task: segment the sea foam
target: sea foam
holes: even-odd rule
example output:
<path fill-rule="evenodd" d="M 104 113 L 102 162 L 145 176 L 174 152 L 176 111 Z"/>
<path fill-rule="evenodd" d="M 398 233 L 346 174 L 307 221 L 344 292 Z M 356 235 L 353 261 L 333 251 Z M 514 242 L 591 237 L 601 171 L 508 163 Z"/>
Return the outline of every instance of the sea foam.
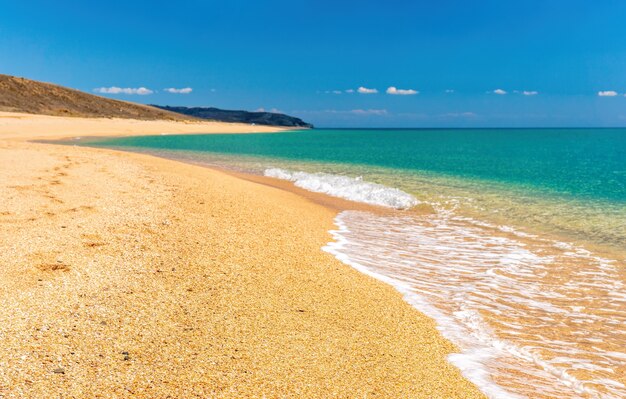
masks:
<path fill-rule="evenodd" d="M 572 244 L 563 243 L 559 251 L 552 240 L 520 234 L 512 228 L 472 222 L 466 218 L 444 213 L 422 216 L 408 214 L 378 215 L 357 211 L 344 211 L 335 218 L 337 229 L 330 232 L 335 240 L 323 248 L 341 261 L 366 274 L 395 287 L 408 303 L 435 320 L 441 333 L 459 347 L 460 351 L 448 356 L 450 362 L 491 399 L 530 398 L 543 394 L 557 398 L 623 398 L 626 390 L 619 377 L 624 335 L 619 329 L 611 328 L 589 332 L 588 325 L 624 325 L 623 286 L 619 283 L 618 270 L 608 261 Z M 592 302 L 586 299 L 592 291 L 596 295 Z"/>
<path fill-rule="evenodd" d="M 298 187 L 314 192 L 323 193 L 332 196 L 357 202 L 399 209 L 406 209 L 416 205 L 420 202 L 411 195 L 398 189 L 389 187 L 379 184 L 365 181 L 360 177 L 352 177 L 323 173 L 311 173 L 296 171 L 297 172 L 276 168 L 265 169 L 264 175 L 270 177 L 291 181 Z"/>

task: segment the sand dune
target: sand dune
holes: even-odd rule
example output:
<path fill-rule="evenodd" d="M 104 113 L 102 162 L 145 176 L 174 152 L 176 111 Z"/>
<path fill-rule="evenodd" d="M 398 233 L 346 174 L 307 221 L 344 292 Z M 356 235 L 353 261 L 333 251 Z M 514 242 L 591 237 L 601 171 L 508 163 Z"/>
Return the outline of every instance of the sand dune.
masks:
<path fill-rule="evenodd" d="M 13 76 L 0 74 L 0 111 L 63 116 L 86 117 L 107 117 L 128 118 L 146 120 L 186 120 L 194 118 L 140 104 L 106 98 L 57 85 Z"/>

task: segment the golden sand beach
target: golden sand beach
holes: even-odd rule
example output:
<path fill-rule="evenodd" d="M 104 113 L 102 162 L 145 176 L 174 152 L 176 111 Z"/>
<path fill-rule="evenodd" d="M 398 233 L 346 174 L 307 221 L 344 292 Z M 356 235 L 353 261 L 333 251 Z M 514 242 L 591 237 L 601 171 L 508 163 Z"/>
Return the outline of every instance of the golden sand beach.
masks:
<path fill-rule="evenodd" d="M 319 249 L 329 241 L 335 211 L 296 193 L 229 175 L 215 170 L 154 157 L 109 150 L 36 143 L 27 140 L 76 136 L 269 131 L 268 127 L 206 122 L 173 122 L 51 117 L 4 113 L 0 115 L 0 375 L 0 398 L 238 398 L 242 397 L 361 398 L 474 398 L 483 396 L 445 359 L 455 348 L 438 334 L 434 322 L 406 304 L 394 289 L 356 271 Z"/>

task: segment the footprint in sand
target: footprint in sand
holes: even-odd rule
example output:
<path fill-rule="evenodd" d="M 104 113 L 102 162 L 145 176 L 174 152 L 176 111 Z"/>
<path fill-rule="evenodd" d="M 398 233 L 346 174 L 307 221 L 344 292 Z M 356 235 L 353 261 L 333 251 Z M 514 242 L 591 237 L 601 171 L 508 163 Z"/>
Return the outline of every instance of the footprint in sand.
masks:
<path fill-rule="evenodd" d="M 96 208 L 93 206 L 86 205 L 82 205 L 80 206 L 71 208 L 66 210 L 65 212 L 76 212 L 85 211 L 92 212 L 96 211 Z"/>
<path fill-rule="evenodd" d="M 60 252 L 56 251 L 40 251 L 31 253 L 28 257 L 38 270 L 45 272 L 70 271 L 70 265 L 65 262 L 61 259 L 59 259 Z"/>
<path fill-rule="evenodd" d="M 65 271 L 65 272 L 70 270 L 70 266 L 64 263 L 60 263 L 56 262 L 58 263 L 44 263 L 36 265 L 37 269 L 38 269 L 45 272 L 60 271 Z"/>
<path fill-rule="evenodd" d="M 83 246 L 90 248 L 93 248 L 102 246 L 106 245 L 106 243 L 102 238 L 102 237 L 97 234 L 82 234 L 81 237 L 83 240 Z"/>

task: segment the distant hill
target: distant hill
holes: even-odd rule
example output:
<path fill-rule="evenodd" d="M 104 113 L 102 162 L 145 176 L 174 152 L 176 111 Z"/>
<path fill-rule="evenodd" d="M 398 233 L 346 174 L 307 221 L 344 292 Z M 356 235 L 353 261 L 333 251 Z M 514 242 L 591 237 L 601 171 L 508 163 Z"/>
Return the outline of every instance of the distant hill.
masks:
<path fill-rule="evenodd" d="M 111 117 L 148 120 L 188 120 L 194 118 L 144 105 L 110 99 L 67 88 L 60 86 L 7 75 L 0 74 L 0 111 L 50 115 L 59 116 L 92 117 Z"/>
<path fill-rule="evenodd" d="M 165 110 L 199 118 L 225 122 L 236 122 L 253 124 L 290 127 L 307 128 L 311 128 L 314 126 L 298 118 L 279 113 L 263 112 L 253 112 L 238 110 L 226 110 L 210 107 L 188 107 L 152 105 L 153 106 Z"/>
<path fill-rule="evenodd" d="M 194 107 L 196 108 L 146 105 L 111 99 L 48 83 L 40 82 L 24 78 L 0 74 L 0 111 L 60 116 L 122 118 L 148 120 L 187 120 L 206 119 L 224 122 L 234 122 L 275 126 L 308 128 L 313 126 L 297 118 L 277 113 L 261 112 L 233 111 L 214 108 Z"/>

